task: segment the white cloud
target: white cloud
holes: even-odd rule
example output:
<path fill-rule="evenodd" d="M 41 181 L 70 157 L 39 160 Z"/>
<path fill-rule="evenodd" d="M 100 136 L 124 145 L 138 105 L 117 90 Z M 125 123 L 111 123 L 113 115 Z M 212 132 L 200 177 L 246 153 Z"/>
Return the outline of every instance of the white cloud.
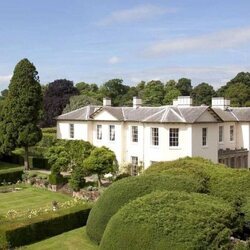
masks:
<path fill-rule="evenodd" d="M 133 83 L 138 83 L 139 79 L 147 81 L 155 79 L 158 79 L 164 82 L 168 80 L 173 79 L 177 80 L 182 77 L 184 77 L 192 79 L 192 85 L 196 85 L 202 82 L 206 82 L 212 85 L 217 88 L 224 84 L 229 80 L 233 78 L 236 74 L 242 71 L 249 71 L 250 67 L 245 66 L 233 65 L 218 67 L 214 66 L 214 67 L 210 66 L 206 67 L 174 67 L 151 68 L 136 72 L 128 72 L 120 76 L 127 79 Z"/>
<path fill-rule="evenodd" d="M 120 62 L 121 61 L 119 57 L 115 56 L 114 56 L 112 57 L 108 60 L 109 65 L 110 64 L 116 64 Z"/>
<path fill-rule="evenodd" d="M 194 37 L 181 38 L 159 42 L 153 45 L 144 51 L 146 56 L 161 56 L 171 54 L 173 53 L 199 51 L 215 50 L 220 49 L 231 49 L 239 45 L 250 41 L 250 27 L 244 27 L 246 28 L 241 28 L 226 30 L 220 32 Z"/>
<path fill-rule="evenodd" d="M 3 75 L 1 76 L 0 74 L 0 84 L 4 84 L 9 83 L 10 79 L 11 79 L 12 75 Z"/>
<path fill-rule="evenodd" d="M 136 6 L 130 9 L 126 9 L 113 12 L 98 23 L 98 25 L 104 26 L 113 24 L 114 23 L 120 23 L 137 21 L 142 20 L 149 19 L 158 15 L 162 15 L 166 13 L 172 13 L 176 12 L 176 9 L 172 8 L 164 8 L 157 6 L 149 4 L 145 4 L 147 5 L 142 5 Z"/>

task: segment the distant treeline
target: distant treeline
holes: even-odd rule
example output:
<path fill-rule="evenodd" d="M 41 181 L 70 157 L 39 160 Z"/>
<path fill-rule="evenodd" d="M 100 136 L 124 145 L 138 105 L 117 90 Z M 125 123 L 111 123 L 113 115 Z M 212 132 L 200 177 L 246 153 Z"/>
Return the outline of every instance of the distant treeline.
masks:
<path fill-rule="evenodd" d="M 43 108 L 41 111 L 41 121 L 40 125 L 43 127 L 55 126 L 55 122 L 54 118 L 64 112 L 65 113 L 89 104 L 100 105 L 102 102 L 103 97 L 111 97 L 113 106 L 131 106 L 132 102 L 133 96 L 137 96 L 141 98 L 144 105 L 153 106 L 167 105 L 172 104 L 172 100 L 181 95 L 184 96 L 192 96 L 194 105 L 199 105 L 203 104 L 210 105 L 212 97 L 218 96 L 230 99 L 232 106 L 250 106 L 250 72 L 240 72 L 231 80 L 217 90 L 214 90 L 213 86 L 208 83 L 203 82 L 194 87 L 193 87 L 190 79 L 184 78 L 177 80 L 170 80 L 165 83 L 158 80 L 153 80 L 148 82 L 142 81 L 134 86 L 130 86 L 123 84 L 123 79 L 112 79 L 99 86 L 94 83 L 79 82 L 75 86 L 73 82 L 65 79 L 59 79 L 45 85 L 42 85 L 43 99 Z M 8 94 L 8 90 L 6 89 L 1 92 L 2 95 L 0 104 L 3 105 L 5 99 Z"/>

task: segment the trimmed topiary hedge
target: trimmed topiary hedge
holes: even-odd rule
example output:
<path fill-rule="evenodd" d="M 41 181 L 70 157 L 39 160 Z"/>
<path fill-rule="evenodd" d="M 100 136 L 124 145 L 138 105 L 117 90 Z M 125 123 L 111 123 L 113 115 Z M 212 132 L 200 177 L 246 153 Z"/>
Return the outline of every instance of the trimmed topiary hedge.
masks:
<path fill-rule="evenodd" d="M 154 174 L 150 175 L 145 175 L 137 177 L 131 177 L 123 179 L 112 184 L 103 194 L 98 200 L 95 205 L 91 211 L 87 224 L 87 233 L 92 240 L 98 243 L 100 243 L 102 236 L 107 224 L 112 216 L 123 206 L 129 202 L 139 197 L 157 190 L 171 190 L 191 192 L 202 192 L 205 190 L 203 184 L 203 177 L 196 175 L 185 175 L 187 174 L 179 175 Z"/>
<path fill-rule="evenodd" d="M 1 157 L 1 161 L 10 163 L 22 165 L 24 164 L 24 160 L 23 156 L 15 154 L 10 154 L 12 155 L 2 155 Z"/>
<path fill-rule="evenodd" d="M 26 218 L 18 219 L 15 221 L 3 223 L 0 226 L 0 249 L 5 249 L 24 245 L 39 241 L 44 239 L 85 225 L 89 214 L 90 208 L 85 205 L 81 205 L 76 207 L 60 210 L 29 219 L 30 218 Z"/>
<path fill-rule="evenodd" d="M 0 173 L 0 185 L 1 187 L 1 183 L 8 182 L 15 183 L 19 180 L 22 180 L 23 170 L 21 167 L 17 170 L 11 170 Z"/>
<path fill-rule="evenodd" d="M 145 196 L 139 198 L 129 203 L 120 209 L 110 220 L 104 233 L 100 246 L 100 250 L 127 249 L 131 250 L 146 249 L 151 250 L 155 249 L 159 250 L 172 249 L 231 249 L 230 237 L 237 226 L 237 219 L 235 211 L 227 202 L 208 195 L 182 192 L 161 192 L 157 191 Z"/>
<path fill-rule="evenodd" d="M 243 169 L 234 169 L 226 167 L 225 165 L 212 163 L 211 161 L 201 158 L 191 158 L 187 157 L 182 159 L 177 160 L 168 162 L 162 162 L 154 164 L 146 170 L 145 169 L 144 175 L 149 175 L 153 173 L 162 173 L 174 175 L 175 174 L 186 173 L 187 175 L 194 174 L 202 175 L 207 176 L 207 180 L 203 180 L 206 184 L 207 188 L 207 192 L 211 194 L 222 198 L 232 202 L 240 198 L 244 201 L 246 197 L 250 196 L 250 171 Z"/>

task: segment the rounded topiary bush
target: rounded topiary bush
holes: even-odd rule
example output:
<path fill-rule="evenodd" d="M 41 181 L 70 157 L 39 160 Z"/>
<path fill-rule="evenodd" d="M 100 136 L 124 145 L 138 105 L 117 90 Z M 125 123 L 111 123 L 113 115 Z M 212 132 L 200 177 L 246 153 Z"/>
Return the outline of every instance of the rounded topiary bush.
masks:
<path fill-rule="evenodd" d="M 139 197 L 157 190 L 173 190 L 191 192 L 202 192 L 204 188 L 203 185 L 203 177 L 199 176 L 191 175 L 186 175 L 152 174 L 150 175 L 144 175 L 136 177 L 131 177 L 123 179 L 112 184 L 103 194 L 98 200 L 92 209 L 89 216 L 87 223 L 87 233 L 92 240 L 98 243 L 100 242 L 104 231 L 108 222 L 113 215 L 123 206 L 129 202 Z"/>
<path fill-rule="evenodd" d="M 207 189 L 207 193 L 211 193 L 209 194 L 220 197 L 229 201 L 234 202 L 240 198 L 244 201 L 246 200 L 246 197 L 250 196 L 250 172 L 246 170 L 242 170 L 229 168 L 224 165 L 220 164 L 216 164 L 208 160 L 201 158 L 197 157 L 193 158 L 188 157 L 177 160 L 166 162 L 161 162 L 154 164 L 147 169 L 144 173 L 146 175 L 154 174 L 158 173 L 158 174 L 162 173 L 174 175 L 177 174 L 198 175 L 207 176 L 204 180 L 204 185 Z"/>
<path fill-rule="evenodd" d="M 157 191 L 139 198 L 129 203 L 123 207 L 112 217 L 107 226 L 100 245 L 100 249 L 104 250 L 121 249 L 128 249 L 132 250 L 145 249 L 151 250 L 152 249 L 162 250 L 169 249 L 225 249 L 230 245 L 230 237 L 234 228 L 233 222 L 237 221 L 235 211 L 227 202 L 215 197 L 203 194 L 180 192 L 161 192 Z"/>

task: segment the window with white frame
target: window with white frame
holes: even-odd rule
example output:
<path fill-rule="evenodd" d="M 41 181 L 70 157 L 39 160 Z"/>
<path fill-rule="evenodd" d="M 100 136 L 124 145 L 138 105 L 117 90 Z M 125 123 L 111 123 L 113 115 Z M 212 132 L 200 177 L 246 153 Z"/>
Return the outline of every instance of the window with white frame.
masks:
<path fill-rule="evenodd" d="M 219 126 L 219 142 L 223 142 L 223 126 Z"/>
<path fill-rule="evenodd" d="M 110 141 L 115 141 L 115 125 L 110 125 L 109 128 L 109 137 Z"/>
<path fill-rule="evenodd" d="M 69 124 L 69 130 L 70 138 L 74 138 L 74 124 Z"/>
<path fill-rule="evenodd" d="M 169 133 L 169 146 L 172 147 L 178 147 L 179 145 L 179 128 L 170 128 Z"/>
<path fill-rule="evenodd" d="M 97 125 L 97 138 L 98 140 L 102 140 L 102 125 Z"/>
<path fill-rule="evenodd" d="M 234 141 L 234 127 L 232 124 L 230 127 L 230 141 Z"/>
<path fill-rule="evenodd" d="M 152 145 L 157 146 L 159 145 L 159 128 L 151 128 L 151 141 Z"/>
<path fill-rule="evenodd" d="M 207 128 L 202 128 L 202 146 L 207 146 Z"/>
<path fill-rule="evenodd" d="M 138 142 L 138 126 L 132 126 L 132 135 L 131 133 L 132 138 L 132 142 Z"/>
<path fill-rule="evenodd" d="M 131 175 L 134 176 L 138 175 L 138 157 L 136 156 L 132 156 L 131 159 L 131 166 L 132 164 L 131 169 Z"/>

